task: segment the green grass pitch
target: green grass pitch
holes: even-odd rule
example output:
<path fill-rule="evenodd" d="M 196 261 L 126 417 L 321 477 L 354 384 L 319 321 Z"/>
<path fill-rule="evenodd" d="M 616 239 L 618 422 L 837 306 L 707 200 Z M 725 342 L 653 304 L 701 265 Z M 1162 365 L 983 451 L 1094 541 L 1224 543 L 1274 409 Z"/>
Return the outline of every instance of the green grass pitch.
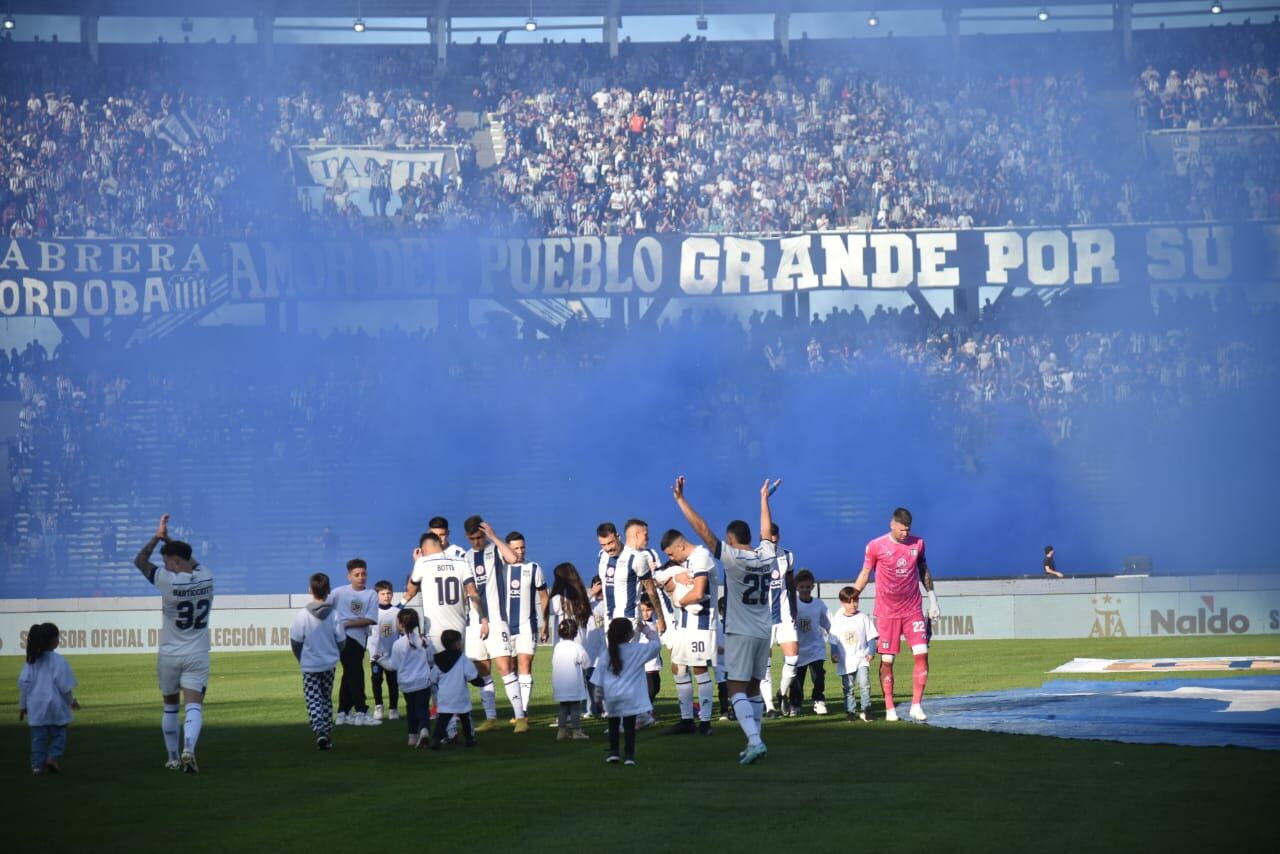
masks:
<path fill-rule="evenodd" d="M 335 730 L 335 751 L 318 753 L 307 725 L 297 665 L 287 652 L 216 654 L 199 751 L 201 774 L 192 777 L 164 770 L 153 655 L 68 656 L 79 679 L 82 709 L 70 731 L 63 775 L 32 778 L 28 770 L 29 729 L 17 719 L 16 684 L 21 658 L 0 658 L 0 806 L 8 851 L 293 851 L 550 850 L 778 852 L 802 851 L 1166 851 L 1247 850 L 1273 835 L 1274 785 L 1280 773 L 1280 751 L 1133 745 L 952 731 L 884 721 L 850 724 L 840 715 L 765 722 L 769 758 L 746 768 L 735 763 L 743 741 L 735 723 L 719 722 L 714 737 L 662 737 L 651 729 L 639 733 L 636 768 L 604 765 L 602 725 L 590 723 L 590 742 L 555 742 L 546 650 L 539 656 L 532 732 L 483 734 L 476 750 L 410 751 L 403 722 Z M 1280 635 L 1258 637 L 935 642 L 931 657 L 929 696 L 1040 685 L 1046 671 L 1076 656 L 1127 657 L 1280 654 Z M 661 727 L 676 717 L 671 676 L 666 673 L 658 706 Z M 898 685 L 909 691 L 910 664 L 899 662 Z M 838 697 L 838 680 L 828 675 L 828 697 Z"/>

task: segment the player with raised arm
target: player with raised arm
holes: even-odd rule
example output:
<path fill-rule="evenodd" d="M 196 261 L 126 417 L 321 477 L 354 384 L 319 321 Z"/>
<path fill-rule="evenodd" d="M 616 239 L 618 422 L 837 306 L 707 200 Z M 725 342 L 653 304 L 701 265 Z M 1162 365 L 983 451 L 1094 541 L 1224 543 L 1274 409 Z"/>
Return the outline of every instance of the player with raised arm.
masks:
<path fill-rule="evenodd" d="M 675 610 L 671 659 L 681 718 L 680 722 L 667 730 L 667 734 L 695 733 L 710 736 L 715 689 L 709 667 L 715 656 L 716 639 L 714 603 L 717 599 L 715 587 L 716 564 L 711 552 L 705 546 L 691 544 L 681 531 L 670 529 L 662 536 L 661 547 L 674 566 L 656 574 L 662 590 L 669 594 Z M 697 684 L 699 720 L 695 726 L 693 706 L 695 680 Z"/>
<path fill-rule="evenodd" d="M 170 517 L 166 512 L 161 518 L 156 533 L 135 557 L 135 565 L 162 595 L 162 617 L 157 664 L 157 674 L 163 702 L 162 731 L 167 752 L 166 768 L 192 774 L 198 773 L 195 752 L 203 721 L 203 702 L 209 679 L 210 644 L 209 621 L 214 595 L 213 575 L 210 570 L 194 561 L 190 544 L 169 538 L 167 527 Z M 163 571 L 150 561 L 153 550 L 162 541 Z M 180 729 L 177 715 L 180 694 L 185 706 L 185 718 L 181 730 L 181 749 L 179 753 Z"/>
<path fill-rule="evenodd" d="M 739 723 L 747 739 L 747 747 L 740 755 L 741 764 L 750 764 L 768 755 L 761 735 L 764 706 L 760 693 L 760 683 L 769 660 L 772 619 L 769 604 L 769 586 L 777 558 L 773 543 L 765 536 L 757 548 L 751 549 L 751 531 L 746 521 L 734 520 L 728 524 L 724 541 L 717 538 L 703 518 L 694 510 L 685 497 L 685 477 L 679 476 L 672 489 L 675 500 L 689 524 L 721 563 L 724 571 L 726 610 L 724 624 L 724 642 L 728 692 Z M 760 490 L 760 532 L 770 532 L 773 523 L 768 499 L 780 484 L 780 480 L 770 481 L 766 479 Z"/>
<path fill-rule="evenodd" d="M 934 592 L 933 581 L 927 564 L 924 539 L 911 534 L 912 516 L 906 508 L 896 508 L 892 515 L 889 532 L 870 541 L 866 547 L 863 567 L 853 587 L 860 596 L 874 571 L 876 586 L 874 612 L 879 637 L 877 646 L 881 656 L 880 673 L 886 708 L 886 721 L 899 720 L 893 698 L 894 684 L 893 663 L 900 647 L 901 638 L 906 635 L 914 657 L 911 717 L 919 722 L 928 719 L 921 704 L 928 673 L 928 635 L 920 590 L 922 584 L 929 595 L 929 619 L 937 619 L 941 613 Z"/>
<path fill-rule="evenodd" d="M 509 572 L 508 559 L 514 557 L 514 553 L 478 514 L 465 519 L 464 530 L 471 547 L 466 553 L 465 561 L 472 571 L 480 596 L 485 602 L 489 620 L 489 632 L 482 638 L 479 632 L 478 613 L 469 614 L 464 646 L 467 657 L 473 662 L 482 682 L 481 699 L 486 720 L 474 729 L 478 734 L 498 729 L 496 701 L 492 669 L 497 670 L 513 710 L 515 732 L 527 732 L 528 723 L 520 694 L 518 679 L 512 664 L 513 650 L 502 591 L 507 583 Z"/>

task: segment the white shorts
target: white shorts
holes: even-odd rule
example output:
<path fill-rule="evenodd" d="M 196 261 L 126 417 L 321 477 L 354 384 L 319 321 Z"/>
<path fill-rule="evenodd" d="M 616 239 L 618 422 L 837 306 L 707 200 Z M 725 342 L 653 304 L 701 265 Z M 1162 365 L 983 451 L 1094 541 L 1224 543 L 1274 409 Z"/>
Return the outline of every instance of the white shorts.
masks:
<path fill-rule="evenodd" d="M 157 661 L 157 673 L 161 695 L 170 695 L 178 693 L 180 688 L 203 692 L 207 689 L 209 678 L 210 666 L 208 654 L 203 653 L 189 656 L 179 656 L 159 655 Z"/>
<path fill-rule="evenodd" d="M 538 644 L 536 635 L 531 632 L 526 632 L 512 637 L 512 647 L 515 655 L 534 655 Z"/>
<path fill-rule="evenodd" d="M 482 640 L 480 636 L 480 625 L 469 625 L 466 630 L 465 641 L 465 650 L 467 657 L 474 661 L 484 661 L 504 657 L 510 657 L 513 653 L 511 640 L 508 634 L 506 625 L 502 623 L 490 622 L 488 637 Z"/>
<path fill-rule="evenodd" d="M 671 660 L 673 664 L 698 667 L 709 666 L 716 656 L 715 632 L 711 630 L 686 627 L 674 630 Z"/>
<path fill-rule="evenodd" d="M 725 661 L 725 668 L 727 679 L 735 681 L 755 681 L 763 679 L 770 660 L 770 645 L 768 639 L 734 634 L 729 634 L 724 637 Z"/>
<path fill-rule="evenodd" d="M 785 643 L 797 643 L 798 639 L 794 623 L 789 621 L 773 624 L 771 642 L 771 646 L 776 646 Z"/>

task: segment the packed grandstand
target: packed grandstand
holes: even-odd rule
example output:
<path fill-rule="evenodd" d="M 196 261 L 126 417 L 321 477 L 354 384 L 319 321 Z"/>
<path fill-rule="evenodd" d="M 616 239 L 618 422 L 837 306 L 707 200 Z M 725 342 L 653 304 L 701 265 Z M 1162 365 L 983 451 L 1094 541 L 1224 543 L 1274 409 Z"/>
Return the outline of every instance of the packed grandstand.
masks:
<path fill-rule="evenodd" d="M 927 40 L 864 44 L 796 38 L 787 57 L 772 43 L 625 44 L 616 60 L 600 44 L 455 45 L 446 69 L 419 47 L 278 47 L 271 75 L 248 45 L 105 46 L 96 64 L 77 45 L 0 41 L 0 229 L 13 241 L 433 237 L 464 231 L 502 237 L 768 234 L 1259 220 L 1280 217 L 1276 108 L 1280 98 L 1280 23 L 1135 35 L 1136 60 L 1099 65 L 1078 49 L 1044 52 L 1036 37 L 1008 37 L 960 62 Z M 861 302 L 790 313 L 773 308 L 673 312 L 626 330 L 574 308 L 546 336 L 496 310 L 453 328 L 350 323 L 273 333 L 228 323 L 115 341 L 67 336 L 51 348 L 16 326 L 6 327 L 0 386 L 17 407 L 0 560 L 5 585 L 32 595 L 118 595 L 137 583 L 125 553 L 163 509 L 192 525 L 197 552 L 220 566 L 223 592 L 252 591 L 264 574 L 282 588 L 342 539 L 391 566 L 407 549 L 390 538 L 426 518 L 387 519 L 352 496 L 408 467 L 427 479 L 467 480 L 467 463 L 453 452 L 475 423 L 519 422 L 520 448 L 478 447 L 509 472 L 501 483 L 471 484 L 493 515 L 527 527 L 552 518 L 571 500 L 557 474 L 585 437 L 608 433 L 611 418 L 581 389 L 613 385 L 644 372 L 660 390 L 641 395 L 630 415 L 653 425 L 652 452 L 726 472 L 773 442 L 868 441 L 853 428 L 891 387 L 912 391 L 897 432 L 870 438 L 928 449 L 927 462 L 957 481 L 955 497 L 992 480 L 1016 502 L 1019 476 L 1030 500 L 1068 480 L 1079 492 L 1046 500 L 1122 508 L 1114 423 L 1134 425 L 1134 445 L 1195 443 L 1201 412 L 1241 415 L 1258 395 L 1274 396 L 1277 359 L 1275 304 L 1232 287 L 1121 298 L 1113 294 L 1007 293 L 970 310 Z M 343 146 L 450 154 L 400 182 L 379 168 L 304 189 L 307 151 Z M 815 502 L 834 525 L 867 520 L 867 481 L 893 477 L 893 462 L 869 454 L 848 472 L 807 459 Z M 1248 133 L 1246 143 L 1163 150 L 1156 130 Z M 1042 480 L 1001 464 L 1014 454 L 1052 460 Z M 768 411 L 785 391 L 791 408 L 775 418 L 742 418 L 740 411 Z M 965 570 L 991 564 L 998 550 L 976 547 Z M 546 492 L 540 508 L 506 496 Z M 1055 36 L 1073 47 L 1100 36 Z M 573 550 L 573 531 L 548 544 Z"/>

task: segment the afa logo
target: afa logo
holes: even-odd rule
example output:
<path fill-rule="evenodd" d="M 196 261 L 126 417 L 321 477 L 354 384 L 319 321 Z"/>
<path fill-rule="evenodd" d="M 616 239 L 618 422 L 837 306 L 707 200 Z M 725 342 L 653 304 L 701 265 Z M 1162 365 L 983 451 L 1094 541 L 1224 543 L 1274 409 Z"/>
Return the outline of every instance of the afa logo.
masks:
<path fill-rule="evenodd" d="M 363 612 L 364 608 L 364 603 L 357 599 L 353 599 L 350 604 L 350 609 L 351 613 L 357 615 Z"/>
<path fill-rule="evenodd" d="M 1095 598 L 1091 600 L 1094 605 L 1095 617 L 1093 626 L 1089 637 L 1129 637 L 1124 626 L 1119 607 L 1121 600 L 1106 594 L 1099 599 Z"/>

